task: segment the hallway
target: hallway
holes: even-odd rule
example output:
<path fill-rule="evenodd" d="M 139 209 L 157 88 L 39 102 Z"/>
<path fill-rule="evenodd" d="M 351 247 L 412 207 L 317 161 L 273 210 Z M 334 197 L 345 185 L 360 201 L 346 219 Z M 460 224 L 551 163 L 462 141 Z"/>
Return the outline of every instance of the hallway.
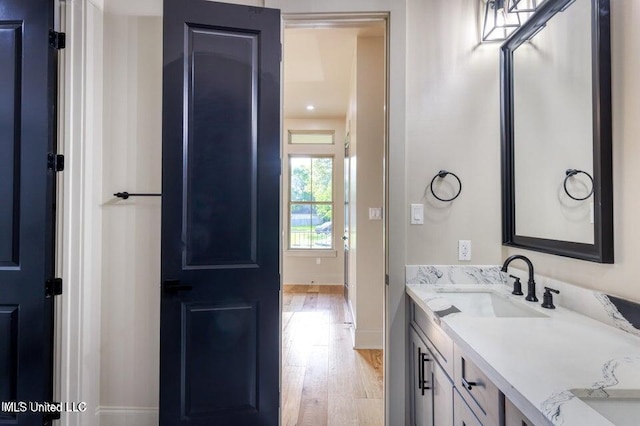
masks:
<path fill-rule="evenodd" d="M 383 425 L 383 359 L 381 350 L 353 350 L 350 332 L 350 316 L 342 294 L 343 286 L 285 285 L 283 299 L 283 333 L 282 366 L 283 370 L 282 425 Z"/>

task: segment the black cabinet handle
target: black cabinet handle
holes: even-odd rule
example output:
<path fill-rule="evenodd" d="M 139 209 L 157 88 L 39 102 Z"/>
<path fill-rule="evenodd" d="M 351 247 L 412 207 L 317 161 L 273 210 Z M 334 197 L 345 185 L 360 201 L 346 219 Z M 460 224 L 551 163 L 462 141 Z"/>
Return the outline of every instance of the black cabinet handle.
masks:
<path fill-rule="evenodd" d="M 431 389 L 428 385 L 429 383 L 425 378 L 425 363 L 432 361 L 428 358 L 427 353 L 422 352 L 421 347 L 418 347 L 418 389 L 420 389 L 422 395 L 425 395 L 425 391 Z"/>
<path fill-rule="evenodd" d="M 463 386 L 470 391 L 471 391 L 473 386 L 478 386 L 478 383 L 474 382 L 471 382 L 467 381 L 465 377 L 466 375 L 465 370 L 466 372 L 466 365 L 465 358 L 461 356 L 461 381 Z"/>
<path fill-rule="evenodd" d="M 420 347 L 418 347 L 418 389 L 421 390 L 424 383 L 424 372 L 423 370 L 424 366 L 422 360 L 422 352 Z M 422 393 L 424 394 L 424 390 Z"/>
<path fill-rule="evenodd" d="M 163 280 L 162 288 L 165 293 L 176 293 L 180 291 L 188 291 L 192 290 L 193 287 L 190 285 L 186 285 L 180 284 L 180 280 L 165 280 L 164 282 Z"/>
<path fill-rule="evenodd" d="M 472 387 L 479 385 L 475 382 L 468 382 L 463 376 L 462 379 L 462 385 L 469 390 L 472 390 Z"/>

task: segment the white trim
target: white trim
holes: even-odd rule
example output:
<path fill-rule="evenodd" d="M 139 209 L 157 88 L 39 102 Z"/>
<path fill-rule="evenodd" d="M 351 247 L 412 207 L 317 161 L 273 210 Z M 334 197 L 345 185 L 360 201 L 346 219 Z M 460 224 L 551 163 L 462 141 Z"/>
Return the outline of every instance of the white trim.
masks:
<path fill-rule="evenodd" d="M 90 3 L 95 6 L 98 10 L 103 11 L 104 11 L 104 0 L 86 0 Z"/>
<path fill-rule="evenodd" d="M 101 426 L 157 426 L 159 422 L 159 412 L 158 407 L 131 407 L 109 406 L 102 406 L 97 409 L 95 414 L 99 421 Z"/>
<path fill-rule="evenodd" d="M 375 329 L 363 330 L 354 328 L 353 338 L 354 340 L 354 349 L 383 349 L 384 344 L 383 339 L 383 329 Z"/>
<path fill-rule="evenodd" d="M 305 21 L 359 18 L 387 18 L 387 41 L 386 77 L 387 85 L 387 133 L 385 153 L 385 215 L 384 219 L 385 245 L 385 272 L 389 277 L 389 285 L 385 285 L 384 338 L 384 375 L 385 425 L 401 425 L 409 422 L 409 405 L 407 377 L 407 332 L 404 267 L 406 263 L 407 216 L 406 132 L 406 34 L 407 0 L 354 0 L 347 2 L 336 0 L 326 0 L 322 2 L 278 0 L 264 0 L 266 7 L 281 9 L 285 27 L 309 25 Z"/>
<path fill-rule="evenodd" d="M 62 1 L 63 17 L 61 25 L 67 34 L 67 46 L 60 54 L 60 75 L 63 80 L 59 93 L 61 118 L 59 151 L 65 155 L 66 168 L 59 181 L 58 204 L 59 271 L 64 281 L 64 294 L 57 299 L 56 308 L 56 393 L 61 401 L 86 402 L 89 408 L 85 413 L 62 416 L 60 423 L 65 426 L 98 426 L 93 410 L 100 405 L 100 350 L 101 222 L 100 202 L 102 178 L 101 156 L 102 146 L 102 11 L 90 0 Z"/>

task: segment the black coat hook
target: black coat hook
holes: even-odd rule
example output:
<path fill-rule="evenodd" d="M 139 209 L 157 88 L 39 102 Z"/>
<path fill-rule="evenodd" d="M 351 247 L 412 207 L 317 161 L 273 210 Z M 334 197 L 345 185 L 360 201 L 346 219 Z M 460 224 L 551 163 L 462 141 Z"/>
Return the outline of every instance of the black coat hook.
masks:
<path fill-rule="evenodd" d="M 157 196 L 159 197 L 163 195 L 159 193 L 129 193 L 125 191 L 126 192 L 118 192 L 113 195 L 117 197 L 125 200 L 131 197 L 150 197 Z"/>
<path fill-rule="evenodd" d="M 432 178 L 430 185 L 430 190 L 433 196 L 437 199 L 444 202 L 449 202 L 455 200 L 460 194 L 462 189 L 462 185 L 461 181 L 457 175 L 452 172 L 445 170 L 441 170 Z M 444 179 L 447 175 L 451 175 L 457 180 L 459 185 L 459 189 L 455 196 L 451 197 L 453 198 L 445 199 L 441 198 L 436 195 L 433 188 L 433 185 L 436 179 L 441 178 L 439 179 Z"/>

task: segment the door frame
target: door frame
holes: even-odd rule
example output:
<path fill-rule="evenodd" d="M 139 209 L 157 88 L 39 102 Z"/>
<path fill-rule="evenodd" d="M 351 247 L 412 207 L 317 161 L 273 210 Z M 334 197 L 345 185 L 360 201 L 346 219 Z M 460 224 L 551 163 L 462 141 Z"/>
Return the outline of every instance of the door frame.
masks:
<path fill-rule="evenodd" d="M 104 5 L 102 0 L 85 0 L 71 1 L 55 0 L 57 30 L 67 33 L 66 47 L 59 52 L 58 109 L 58 152 L 65 156 L 65 170 L 58 178 L 58 213 L 56 227 L 56 272 L 64 281 L 63 294 L 59 298 L 55 310 L 54 351 L 54 397 L 55 401 L 86 402 L 88 409 L 84 413 L 63 414 L 58 424 L 66 426 L 93 425 L 99 415 L 100 391 L 101 252 L 102 236 L 102 74 L 102 29 Z"/>
<path fill-rule="evenodd" d="M 389 275 L 389 249 L 388 234 L 389 188 L 388 159 L 390 134 L 389 127 L 390 105 L 389 101 L 390 87 L 390 59 L 391 55 L 390 32 L 390 12 L 356 12 L 334 13 L 306 13 L 288 14 L 282 11 L 281 39 L 284 47 L 284 29 L 299 28 L 352 28 L 369 24 L 374 24 L 384 23 L 385 42 L 384 53 L 385 57 L 384 68 L 385 114 L 383 159 L 383 218 L 382 229 L 384 252 L 384 262 L 383 275 L 381 284 L 385 286 L 384 277 Z M 384 366 L 383 385 L 385 424 L 390 424 L 387 412 L 388 410 L 387 355 L 389 348 L 387 318 L 389 314 L 388 309 L 387 292 L 385 291 L 383 301 L 383 352 Z M 284 58 L 281 63 L 281 134 L 285 133 L 284 122 Z M 283 269 L 283 262 L 286 255 L 286 244 L 281 246 L 280 261 L 281 277 Z M 282 328 L 283 283 L 281 278 L 280 307 L 280 325 Z M 280 204 L 282 205 L 284 195 L 287 190 L 281 177 L 281 197 Z M 282 386 L 282 335 L 281 333 L 280 358 L 281 388 Z M 281 138 L 281 162 L 287 161 L 284 157 L 284 138 Z M 284 220 L 285 214 L 284 209 L 281 218 L 281 230 L 286 224 Z M 279 406 L 284 407 L 282 399 Z M 349 128 L 344 134 L 350 134 Z"/>

